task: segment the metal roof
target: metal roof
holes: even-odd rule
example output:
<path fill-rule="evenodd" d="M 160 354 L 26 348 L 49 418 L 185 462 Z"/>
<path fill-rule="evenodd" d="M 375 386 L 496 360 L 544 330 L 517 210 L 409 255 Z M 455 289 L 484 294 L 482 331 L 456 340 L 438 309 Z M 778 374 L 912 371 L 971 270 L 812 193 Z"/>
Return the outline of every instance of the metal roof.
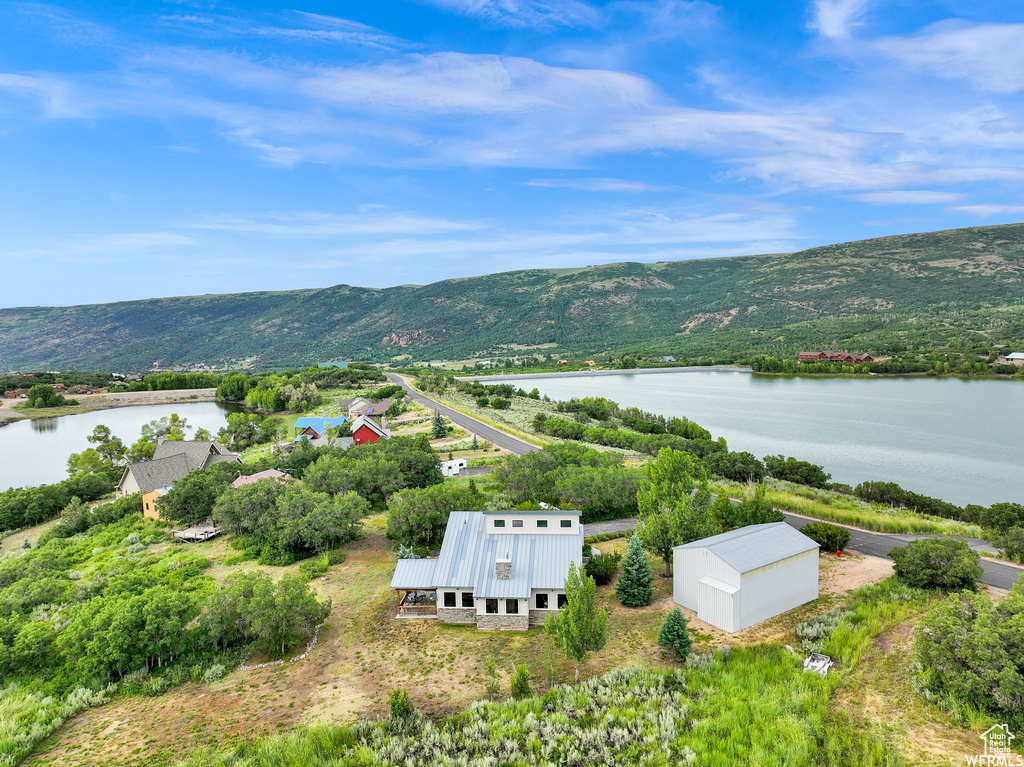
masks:
<path fill-rule="evenodd" d="M 816 542 L 784 522 L 778 522 L 747 526 L 714 536 L 675 547 L 675 549 L 693 549 L 706 548 L 739 573 L 744 573 L 819 547 Z"/>
<path fill-rule="evenodd" d="M 734 594 L 739 591 L 739 587 L 733 586 L 708 576 L 705 576 L 699 579 L 699 582 L 729 594 Z"/>
<path fill-rule="evenodd" d="M 571 561 L 582 563 L 583 532 L 580 525 L 576 534 L 562 533 L 485 533 L 485 512 L 451 512 L 440 554 L 437 560 L 399 560 L 391 588 L 410 589 L 464 588 L 473 590 L 475 598 L 529 598 L 533 589 L 563 589 Z M 504 579 L 495 578 L 495 562 L 499 559 L 511 559 L 511 577 Z M 407 566 L 406 562 L 432 562 L 436 565 L 431 572 L 426 564 Z"/>
<path fill-rule="evenodd" d="M 407 590 L 418 589 L 433 589 L 434 575 L 438 559 L 399 559 L 396 568 L 391 584 L 391 588 Z"/>
<path fill-rule="evenodd" d="M 294 428 L 303 429 L 308 427 L 312 427 L 320 433 L 328 426 L 338 426 L 349 421 L 347 417 L 341 416 L 339 417 L 298 417 L 295 422 Z"/>

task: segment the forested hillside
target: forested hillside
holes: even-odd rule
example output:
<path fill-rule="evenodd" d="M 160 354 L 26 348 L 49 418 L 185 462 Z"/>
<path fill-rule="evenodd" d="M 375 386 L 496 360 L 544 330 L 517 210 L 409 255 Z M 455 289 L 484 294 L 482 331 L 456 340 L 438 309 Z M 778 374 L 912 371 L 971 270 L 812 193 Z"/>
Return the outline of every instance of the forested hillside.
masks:
<path fill-rule="evenodd" d="M 557 355 L 623 351 L 668 353 L 689 357 L 736 358 L 759 352 L 787 355 L 801 348 L 833 347 L 878 352 L 945 344 L 955 348 L 1024 341 L 1024 223 L 896 236 L 816 248 L 789 254 L 643 264 L 628 262 L 588 268 L 516 271 L 418 286 L 370 289 L 341 285 L 323 289 L 169 298 L 61 308 L 10 308 L 0 310 L 0 369 L 60 368 L 135 369 L 189 365 L 287 367 L 340 356 L 381 362 L 405 353 L 416 359 L 454 359 L 505 352 L 509 346 L 557 345 L 544 350 Z"/>

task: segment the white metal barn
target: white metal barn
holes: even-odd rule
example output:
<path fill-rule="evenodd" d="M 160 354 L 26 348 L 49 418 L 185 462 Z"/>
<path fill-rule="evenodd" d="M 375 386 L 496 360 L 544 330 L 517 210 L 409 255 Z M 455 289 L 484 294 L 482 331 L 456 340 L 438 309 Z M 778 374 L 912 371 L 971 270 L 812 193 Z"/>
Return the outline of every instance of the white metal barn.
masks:
<path fill-rule="evenodd" d="M 818 543 L 783 522 L 753 525 L 679 546 L 674 548 L 674 601 L 696 612 L 699 619 L 731 633 L 737 632 L 813 600 L 818 597 Z"/>

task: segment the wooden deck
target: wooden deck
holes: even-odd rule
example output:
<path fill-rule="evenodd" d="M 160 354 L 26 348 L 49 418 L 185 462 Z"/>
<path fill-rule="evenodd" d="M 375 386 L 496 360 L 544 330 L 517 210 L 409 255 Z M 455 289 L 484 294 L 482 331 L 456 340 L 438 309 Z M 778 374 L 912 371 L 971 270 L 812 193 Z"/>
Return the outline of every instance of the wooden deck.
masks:
<path fill-rule="evenodd" d="M 201 542 L 208 540 L 220 534 L 221 529 L 212 524 L 208 523 L 194 526 L 183 530 L 171 530 L 176 540 L 188 543 Z"/>

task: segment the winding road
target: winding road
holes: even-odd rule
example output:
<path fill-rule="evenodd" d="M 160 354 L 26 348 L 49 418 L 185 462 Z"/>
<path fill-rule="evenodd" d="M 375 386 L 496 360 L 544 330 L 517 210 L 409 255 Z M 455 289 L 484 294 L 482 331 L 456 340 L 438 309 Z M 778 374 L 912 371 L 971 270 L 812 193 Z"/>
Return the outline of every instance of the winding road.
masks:
<path fill-rule="evenodd" d="M 395 374 L 386 374 L 391 383 L 402 385 L 410 398 L 432 409 L 437 410 L 459 426 L 509 451 L 519 455 L 539 449 L 535 446 L 469 416 L 454 410 L 412 389 L 404 378 Z M 850 549 L 861 553 L 887 558 L 892 549 L 918 539 L 930 536 L 875 533 L 840 524 L 851 532 Z M 1024 568 L 982 559 L 983 574 L 979 582 L 999 588 L 1008 589 L 1024 574 Z M 584 525 L 587 536 L 611 532 L 624 532 L 634 529 L 637 522 L 636 517 Z M 786 522 L 797 529 L 815 520 L 811 518 L 784 512 Z M 964 539 L 976 550 L 992 548 L 990 544 L 976 539 Z"/>

